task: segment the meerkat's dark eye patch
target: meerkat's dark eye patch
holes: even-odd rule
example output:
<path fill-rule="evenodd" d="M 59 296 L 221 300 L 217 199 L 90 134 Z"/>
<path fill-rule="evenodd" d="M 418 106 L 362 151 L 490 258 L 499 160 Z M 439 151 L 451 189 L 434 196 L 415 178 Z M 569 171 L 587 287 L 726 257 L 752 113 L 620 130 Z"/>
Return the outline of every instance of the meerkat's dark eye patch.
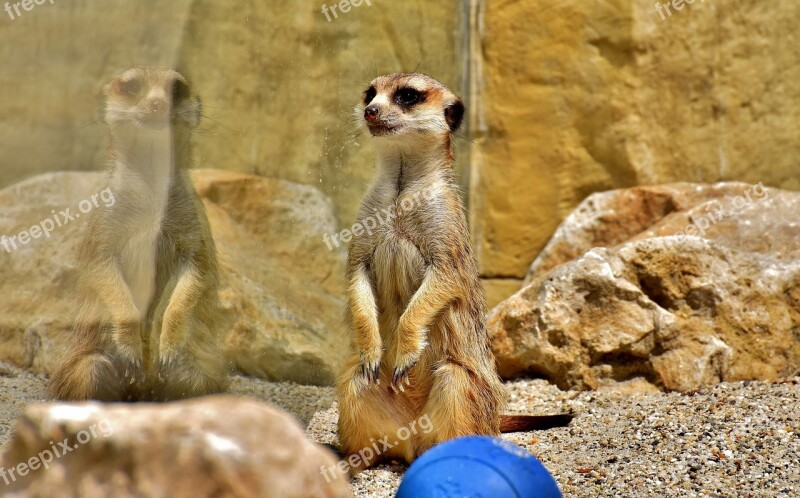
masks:
<path fill-rule="evenodd" d="M 173 102 L 179 102 L 189 97 L 190 93 L 189 88 L 185 81 L 179 80 L 175 80 L 172 86 L 172 96 Z"/>
<path fill-rule="evenodd" d="M 376 96 L 377 92 L 374 86 L 371 86 L 365 91 L 364 96 L 364 105 L 368 105 Z"/>
<path fill-rule="evenodd" d="M 404 108 L 409 108 L 420 103 L 424 102 L 426 97 L 425 93 L 419 91 L 413 88 L 407 87 L 398 89 L 395 93 L 393 100 L 398 105 Z"/>
<path fill-rule="evenodd" d="M 119 85 L 120 92 L 132 97 L 138 96 L 142 88 L 142 82 L 137 78 L 132 78 L 127 80 L 122 80 Z"/>

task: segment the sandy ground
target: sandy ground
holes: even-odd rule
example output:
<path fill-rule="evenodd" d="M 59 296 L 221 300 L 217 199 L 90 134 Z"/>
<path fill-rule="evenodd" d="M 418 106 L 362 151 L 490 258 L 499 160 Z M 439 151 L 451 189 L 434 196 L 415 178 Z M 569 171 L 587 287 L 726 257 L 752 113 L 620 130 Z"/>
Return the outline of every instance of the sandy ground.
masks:
<path fill-rule="evenodd" d="M 567 497 L 800 497 L 800 378 L 791 378 L 778 383 L 743 382 L 716 385 L 691 394 L 588 392 L 561 391 L 542 380 L 526 380 L 507 383 L 511 396 L 510 411 L 534 413 L 552 413 L 571 408 L 578 415 L 569 427 L 539 432 L 510 434 L 503 437 L 533 452 L 551 472 Z M 332 407 L 335 397 L 332 389 L 264 381 L 238 376 L 233 379 L 231 392 L 270 402 L 294 414 L 308 429 L 309 436 L 321 443 L 335 443 L 336 410 Z M 43 378 L 0 363 L 0 446 L 8 441 L 12 421 L 28 403 L 46 400 Z M 352 482 L 357 497 L 392 497 L 406 467 L 395 462 L 360 473 Z"/>

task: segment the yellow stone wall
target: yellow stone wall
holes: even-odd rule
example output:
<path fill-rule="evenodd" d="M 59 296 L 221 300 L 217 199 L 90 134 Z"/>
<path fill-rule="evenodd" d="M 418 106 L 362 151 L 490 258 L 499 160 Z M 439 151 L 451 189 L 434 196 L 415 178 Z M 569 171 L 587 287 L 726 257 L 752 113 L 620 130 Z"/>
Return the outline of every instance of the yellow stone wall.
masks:
<path fill-rule="evenodd" d="M 466 82 L 465 57 L 460 33 L 466 33 L 461 1 L 368 0 L 329 20 L 320 9 L 334 0 L 253 0 L 235 3 L 206 0 L 137 1 L 113 0 L 82 2 L 57 0 L 37 7 L 12 21 L 0 9 L 0 60 L 4 90 L 0 98 L 0 187 L 47 171 L 101 169 L 105 161 L 105 129 L 97 117 L 97 96 L 104 82 L 118 70 L 137 65 L 176 66 L 192 81 L 204 103 L 204 118 L 196 137 L 196 166 L 234 170 L 314 185 L 332 198 L 340 224 L 347 227 L 355 221 L 356 208 L 375 170 L 367 136 L 357 136 L 352 111 L 372 77 L 388 72 L 420 70 L 436 76 L 460 94 Z M 460 154 L 460 164 L 467 165 L 466 154 Z"/>
<path fill-rule="evenodd" d="M 175 66 L 187 74 L 204 101 L 204 119 L 196 138 L 196 166 L 242 171 L 313 185 L 331 197 L 341 227 L 349 226 L 373 171 L 373 152 L 365 135 L 356 136 L 352 108 L 369 79 L 380 73 L 416 69 L 431 74 L 468 99 L 471 142 L 457 140 L 458 167 L 468 200 L 475 245 L 490 303 L 495 303 L 519 287 L 529 265 L 562 219 L 589 193 L 610 188 L 678 181 L 741 180 L 792 189 L 800 189 L 800 92 L 800 3 L 756 0 L 696 0 L 662 20 L 651 0 L 526 0 L 370 0 L 329 22 L 321 11 L 324 0 L 217 2 L 208 0 L 57 2 L 36 7 L 13 21 L 0 12 L 0 58 L 3 92 L 0 96 L 0 187 L 49 170 L 101 170 L 105 163 L 104 128 L 97 118 L 97 96 L 104 81 L 118 70 L 135 65 Z"/>
<path fill-rule="evenodd" d="M 473 132 L 482 153 L 472 155 L 471 223 L 490 303 L 499 301 L 522 276 L 562 219 L 589 193 L 612 188 L 679 181 L 712 182 L 720 180 L 738 180 L 800 190 L 800 39 L 800 3 L 753 0 L 721 0 L 687 3 L 662 19 L 652 1 L 612 0 L 602 2 L 537 0 L 515 1 L 486 0 L 477 2 L 480 16 L 472 16 L 473 31 L 481 36 L 473 50 L 482 69 L 473 78 L 478 96 Z"/>

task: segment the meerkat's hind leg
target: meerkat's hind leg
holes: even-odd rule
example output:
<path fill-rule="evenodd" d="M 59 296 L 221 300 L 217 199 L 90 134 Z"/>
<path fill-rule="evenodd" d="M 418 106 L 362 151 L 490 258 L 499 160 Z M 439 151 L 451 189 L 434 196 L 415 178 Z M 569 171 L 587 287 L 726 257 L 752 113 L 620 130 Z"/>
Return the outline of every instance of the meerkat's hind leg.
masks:
<path fill-rule="evenodd" d="M 429 417 L 432 430 L 425 434 L 420 434 L 422 443 L 417 449 L 417 457 L 436 444 L 458 437 L 477 434 L 498 435 L 500 430 L 493 421 L 497 420 L 498 400 L 488 389 L 483 393 L 476 384 L 475 374 L 460 364 L 446 362 L 433 371 L 433 381 L 428 400 L 425 404 L 420 415 Z"/>
<path fill-rule="evenodd" d="M 116 349 L 108 338 L 112 326 L 94 321 L 83 321 L 74 327 L 66 346 L 64 355 L 49 380 L 48 385 L 51 395 L 57 399 L 68 400 L 80 400 L 95 399 L 105 401 L 119 401 L 129 399 L 132 393 L 132 386 L 145 377 L 141 367 L 136 368 L 115 354 Z"/>
<path fill-rule="evenodd" d="M 405 396 L 394 393 L 389 388 L 391 375 L 387 369 L 381 368 L 380 386 L 373 384 L 356 373 L 361 367 L 360 356 L 354 355 L 348 363 L 337 383 L 339 415 L 338 423 L 341 452 L 344 460 L 349 461 L 352 455 L 359 455 L 356 465 L 351 465 L 351 473 L 354 474 L 379 462 L 388 458 L 403 459 L 410 463 L 414 457 L 414 440 L 399 441 L 397 434 L 400 429 L 407 426 L 413 418 L 413 410 L 409 401 Z"/>
<path fill-rule="evenodd" d="M 73 358 L 62 364 L 52 375 L 49 382 L 49 387 L 52 397 L 63 400 L 84 400 L 95 399 L 103 401 L 118 401 L 126 399 L 128 390 L 126 381 L 119 374 L 112 360 L 106 355 L 99 353 L 91 353 L 84 356 Z"/>
<path fill-rule="evenodd" d="M 197 320 L 192 320 L 192 328 L 193 334 L 190 342 L 167 364 L 162 363 L 159 369 L 154 398 L 161 400 L 170 400 L 194 397 L 226 391 L 228 384 L 228 374 L 232 370 L 230 362 L 226 359 L 208 328 Z"/>

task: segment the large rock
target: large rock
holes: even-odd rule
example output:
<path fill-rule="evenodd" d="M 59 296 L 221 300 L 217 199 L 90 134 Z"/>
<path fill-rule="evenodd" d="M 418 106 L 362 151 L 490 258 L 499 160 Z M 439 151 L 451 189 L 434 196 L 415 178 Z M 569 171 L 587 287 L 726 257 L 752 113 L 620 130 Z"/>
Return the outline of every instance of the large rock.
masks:
<path fill-rule="evenodd" d="M 194 171 L 196 187 L 207 209 L 220 260 L 222 302 L 231 312 L 235 320 L 225 340 L 225 350 L 241 372 L 271 380 L 288 380 L 305 384 L 332 384 L 345 353 L 348 339 L 342 331 L 345 250 L 343 246 L 327 248 L 322 235 L 336 232 L 336 223 L 330 201 L 314 187 L 239 173 L 216 170 Z"/>
<path fill-rule="evenodd" d="M 555 2 L 548 0 L 478 2 L 483 12 L 474 24 L 475 57 L 481 64 L 473 86 L 479 98 L 472 104 L 479 125 L 473 131 L 481 152 L 472 155 L 473 187 L 470 193 L 472 223 L 482 275 L 492 279 L 523 279 L 529 264 L 546 244 L 559 223 L 589 194 L 615 188 L 686 181 L 740 180 L 788 189 L 800 189 L 797 158 L 800 154 L 800 52 L 795 48 L 800 2 L 688 1 L 662 20 L 651 1 L 617 0 L 598 2 Z"/>
<path fill-rule="evenodd" d="M 567 220 L 532 267 L 528 285 L 494 309 L 488 321 L 501 374 L 506 378 L 526 373 L 545 376 L 564 388 L 596 388 L 623 382 L 639 387 L 686 391 L 714 382 L 747 379 L 771 380 L 794 373 L 800 366 L 800 199 L 800 194 L 742 184 L 678 185 L 617 191 L 591 196 Z M 721 207 L 730 214 L 723 219 L 721 214 L 709 217 Z"/>
<path fill-rule="evenodd" d="M 614 190 L 592 194 L 573 211 L 559 227 L 547 245 L 530 266 L 525 284 L 541 277 L 558 265 L 571 260 L 594 247 L 611 247 L 633 239 L 680 234 L 697 235 L 711 239 L 730 248 L 770 255 L 779 259 L 800 260 L 800 246 L 797 242 L 800 235 L 800 194 L 738 182 L 721 182 L 712 185 L 684 183 Z"/>
<path fill-rule="evenodd" d="M 250 496 L 283 498 L 296 497 L 344 498 L 352 496 L 346 480 L 337 470 L 334 455 L 306 438 L 300 425 L 289 415 L 265 404 L 244 398 L 218 396 L 168 404 L 102 404 L 96 403 L 33 405 L 16 422 L 13 438 L 0 459 L 3 496 L 14 498 L 53 497 L 76 498 L 127 497 L 158 498 L 165 497 L 188 498 Z M 323 467 L 328 469 L 327 479 L 321 471 Z"/>
<path fill-rule="evenodd" d="M 339 331 L 344 304 L 342 300 L 344 248 L 327 249 L 322 235 L 337 230 L 330 201 L 314 187 L 238 173 L 214 170 L 193 171 L 194 182 L 207 209 L 219 256 L 221 279 L 220 297 L 230 319 L 230 328 L 225 334 L 224 349 L 240 371 L 263 378 L 318 384 L 331 384 L 338 370 L 346 339 Z M 77 246 L 82 240 L 88 223 L 83 217 L 54 230 L 49 239 L 40 237 L 7 253 L 0 245 L 0 359 L 35 371 L 49 373 L 59 357 L 68 333 L 77 272 L 76 267 Z M 0 234 L 15 235 L 68 206 L 73 208 L 101 188 L 102 176 L 92 173 L 54 173 L 40 176 L 0 191 Z"/>

